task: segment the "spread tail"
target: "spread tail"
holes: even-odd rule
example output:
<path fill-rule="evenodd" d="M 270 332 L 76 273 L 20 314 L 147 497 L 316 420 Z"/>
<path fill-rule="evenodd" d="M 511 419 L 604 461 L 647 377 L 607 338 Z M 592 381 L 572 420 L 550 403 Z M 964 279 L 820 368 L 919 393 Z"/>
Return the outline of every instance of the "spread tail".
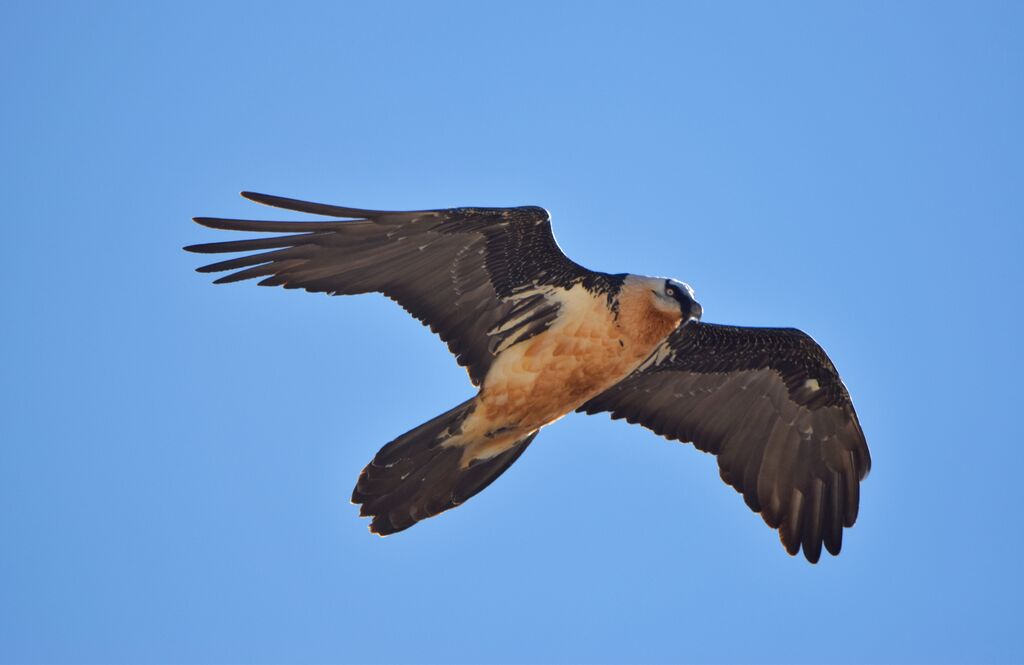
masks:
<path fill-rule="evenodd" d="M 473 410 L 473 399 L 417 427 L 384 446 L 362 471 L 352 494 L 352 503 L 361 504 L 360 515 L 373 517 L 369 530 L 382 536 L 404 530 L 417 522 L 457 506 L 484 489 L 517 460 L 536 435 L 536 431 L 518 441 L 510 448 L 491 458 L 475 460 L 466 467 L 461 466 L 462 446 L 442 446 L 448 438 L 459 433 L 461 424 Z"/>

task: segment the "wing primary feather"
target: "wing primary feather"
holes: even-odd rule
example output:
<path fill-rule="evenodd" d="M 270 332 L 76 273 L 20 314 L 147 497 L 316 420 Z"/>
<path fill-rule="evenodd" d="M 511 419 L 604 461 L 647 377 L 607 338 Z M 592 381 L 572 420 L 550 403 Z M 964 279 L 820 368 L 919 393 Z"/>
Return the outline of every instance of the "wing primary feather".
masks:
<path fill-rule="evenodd" d="M 293 248 L 289 247 L 284 249 L 270 252 L 261 252 L 206 265 L 196 269 L 199 273 L 206 273 L 219 272 L 241 268 L 291 258 L 299 258 Z"/>
<path fill-rule="evenodd" d="M 314 243 L 323 237 L 324 233 L 303 233 L 289 235 L 233 241 L 199 244 L 183 247 L 185 251 L 208 254 L 256 251 Z"/>
<path fill-rule="evenodd" d="M 856 469 L 854 455 L 854 451 L 847 451 L 847 462 L 844 466 L 844 477 L 845 481 L 844 485 L 847 493 L 846 500 L 846 513 L 844 517 L 844 525 L 850 528 L 854 524 L 857 518 L 859 506 L 859 481 L 856 475 Z"/>
<path fill-rule="evenodd" d="M 296 232 L 319 232 L 343 228 L 347 224 L 352 222 L 304 221 L 242 220 L 238 219 L 204 217 L 194 217 L 193 221 L 205 227 L 221 230 L 289 233 Z M 189 248 L 191 247 L 200 247 L 204 245 L 196 245 L 185 248 L 188 251 L 203 251 Z"/>
<path fill-rule="evenodd" d="M 291 269 L 299 266 L 307 261 L 304 259 L 293 259 L 285 261 L 266 263 L 230 274 L 214 280 L 213 284 L 223 284 L 236 282 L 266 275 L 276 275 L 270 279 L 275 279 L 279 278 L 283 281 L 287 280 L 287 275 L 281 274 Z M 261 281 L 261 285 L 265 285 Z"/>
<path fill-rule="evenodd" d="M 831 472 L 832 477 L 827 489 L 827 508 L 824 513 L 824 526 L 823 533 L 825 549 L 832 555 L 838 555 L 841 549 L 844 512 L 843 501 L 845 491 L 843 487 L 843 476 L 837 472 Z"/>
<path fill-rule="evenodd" d="M 795 555 L 799 552 L 801 545 L 801 533 L 803 514 L 803 508 L 804 494 L 797 488 L 793 488 L 789 502 L 789 509 L 786 517 L 780 527 L 780 537 L 785 548 L 790 555 Z"/>
<path fill-rule="evenodd" d="M 318 215 L 345 218 L 367 218 L 387 214 L 385 211 L 362 209 L 319 203 L 247 191 L 239 192 L 242 197 L 260 204 L 278 208 Z"/>
<path fill-rule="evenodd" d="M 811 481 L 809 495 L 806 502 L 802 528 L 802 544 L 805 557 L 810 563 L 817 563 L 820 557 L 822 544 L 821 538 L 822 526 L 822 513 L 824 494 L 824 484 L 819 478 L 815 478 Z"/>

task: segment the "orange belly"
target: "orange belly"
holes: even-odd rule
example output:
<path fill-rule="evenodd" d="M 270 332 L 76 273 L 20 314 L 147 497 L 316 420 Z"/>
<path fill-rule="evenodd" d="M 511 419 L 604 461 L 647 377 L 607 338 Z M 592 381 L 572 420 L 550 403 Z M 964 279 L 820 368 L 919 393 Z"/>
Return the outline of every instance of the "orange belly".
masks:
<path fill-rule="evenodd" d="M 634 304 L 622 299 L 618 316 L 609 310 L 603 297 L 595 298 L 589 295 L 571 294 L 574 299 L 563 305 L 564 315 L 545 332 L 505 350 L 493 363 L 484 381 L 473 412 L 461 426 L 462 434 L 450 444 L 465 446 L 464 462 L 496 455 L 526 435 L 562 417 L 618 382 L 636 368 L 678 324 L 678 318 L 653 315 L 642 306 L 646 299 Z"/>
<path fill-rule="evenodd" d="M 647 355 L 627 352 L 618 339 L 593 326 L 581 326 L 576 332 L 549 331 L 508 350 L 495 364 L 479 395 L 477 413 L 487 423 L 531 431 L 556 420 L 612 385 L 631 371 Z"/>

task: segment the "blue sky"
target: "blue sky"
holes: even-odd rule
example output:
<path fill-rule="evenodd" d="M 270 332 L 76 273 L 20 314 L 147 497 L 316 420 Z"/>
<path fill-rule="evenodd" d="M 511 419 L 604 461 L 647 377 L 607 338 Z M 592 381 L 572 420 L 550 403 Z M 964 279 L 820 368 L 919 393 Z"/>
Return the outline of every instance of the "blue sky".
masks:
<path fill-rule="evenodd" d="M 1024 6 L 1014 2 L 553 4 L 231 3 L 16 3 L 9 3 L 0 30 L 3 219 L 7 245 L 0 444 L 0 662 L 608 662 L 1020 662 L 1022 456 L 1019 408 L 1024 158 Z M 570 256 L 591 268 L 673 276 L 693 284 L 709 322 L 800 326 L 827 348 L 854 397 L 874 457 L 857 524 L 845 537 L 843 554 L 814 566 L 785 554 L 774 534 L 719 479 L 713 457 L 602 416 L 571 416 L 547 429 L 508 474 L 466 505 L 390 539 L 372 537 L 347 499 L 360 469 L 388 440 L 470 396 L 472 387 L 438 340 L 383 297 L 334 298 L 241 285 L 213 287 L 181 245 L 225 238 L 189 222 L 191 215 L 262 216 L 265 211 L 236 197 L 242 188 L 376 209 L 537 204 L 553 212 L 557 239 Z"/>

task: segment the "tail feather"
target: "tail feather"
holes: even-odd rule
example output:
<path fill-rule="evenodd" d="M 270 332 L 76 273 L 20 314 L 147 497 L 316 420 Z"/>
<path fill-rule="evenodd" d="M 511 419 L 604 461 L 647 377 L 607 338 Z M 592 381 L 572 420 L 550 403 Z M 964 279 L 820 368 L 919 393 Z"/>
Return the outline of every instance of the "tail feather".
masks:
<path fill-rule="evenodd" d="M 360 515 L 371 517 L 370 531 L 385 536 L 408 528 L 417 522 L 457 506 L 483 490 L 517 460 L 537 434 L 532 433 L 514 444 L 511 448 L 493 457 L 474 461 L 464 468 L 461 463 L 462 448 L 442 445 L 451 436 L 458 433 L 460 424 L 473 409 L 471 400 L 405 434 L 383 447 L 361 473 L 352 495 L 352 503 L 361 504 Z"/>

